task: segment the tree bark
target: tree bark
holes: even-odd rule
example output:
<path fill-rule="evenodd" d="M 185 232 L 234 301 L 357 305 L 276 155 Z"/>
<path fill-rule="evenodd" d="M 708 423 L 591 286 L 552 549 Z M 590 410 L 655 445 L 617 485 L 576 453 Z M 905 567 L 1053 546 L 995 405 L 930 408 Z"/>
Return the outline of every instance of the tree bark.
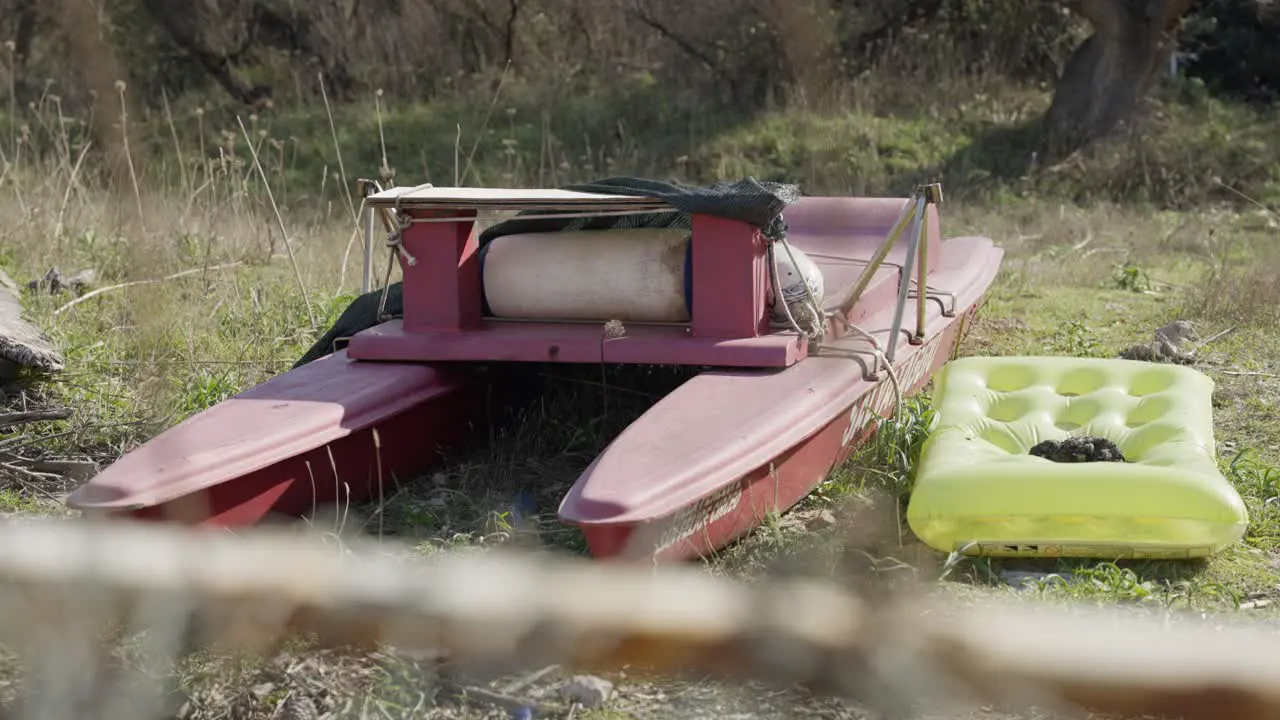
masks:
<path fill-rule="evenodd" d="M 1149 91 L 1173 47 L 1173 31 L 1195 0 L 1068 0 L 1067 5 L 1090 22 L 1095 32 L 1072 54 L 1057 85 L 1051 105 L 1045 116 L 1046 133 L 1045 154 L 1050 161 L 1061 159 L 1113 130 L 1134 111 L 1140 99 Z"/>

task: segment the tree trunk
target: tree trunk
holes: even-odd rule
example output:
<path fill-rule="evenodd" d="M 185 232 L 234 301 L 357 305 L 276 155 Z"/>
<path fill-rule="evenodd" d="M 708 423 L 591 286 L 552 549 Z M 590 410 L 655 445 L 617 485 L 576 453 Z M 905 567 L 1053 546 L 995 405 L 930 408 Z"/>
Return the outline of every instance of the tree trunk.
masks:
<path fill-rule="evenodd" d="M 1046 114 L 1046 156 L 1051 162 L 1060 159 L 1110 132 L 1133 112 L 1139 101 L 1152 86 L 1173 47 L 1173 31 L 1195 0 L 1071 0 L 1067 5 L 1091 22 L 1094 32 L 1075 52 L 1069 60 L 1057 85 L 1051 105 Z"/>
<path fill-rule="evenodd" d="M 838 59 L 837 35 L 829 0 L 764 0 L 761 9 L 776 29 L 790 82 L 789 91 L 799 97 L 788 98 L 816 110 L 822 109 L 828 101 L 835 100 L 833 89 L 839 86 L 832 59 Z"/>
<path fill-rule="evenodd" d="M 95 6 L 86 0 L 64 0 L 50 8 L 52 17 L 66 38 L 68 45 L 67 62 L 79 76 L 82 86 L 94 97 L 91 129 L 93 140 L 104 156 L 110 183 L 113 187 L 127 188 L 135 168 L 145 165 L 145 146 L 137 141 L 136 113 L 138 90 L 126 88 L 126 70 L 108 39 L 106 29 Z"/>

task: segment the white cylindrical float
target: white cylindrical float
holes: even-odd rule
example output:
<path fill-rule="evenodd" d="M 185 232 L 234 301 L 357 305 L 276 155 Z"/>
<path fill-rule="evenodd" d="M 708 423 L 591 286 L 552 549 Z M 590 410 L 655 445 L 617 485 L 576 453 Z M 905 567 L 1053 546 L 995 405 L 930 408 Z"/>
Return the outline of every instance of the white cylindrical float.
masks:
<path fill-rule="evenodd" d="M 483 292 L 490 316 L 498 318 L 586 320 L 648 322 L 688 322 L 691 318 L 691 258 L 689 229 L 663 228 L 639 228 L 511 234 L 497 237 L 485 246 L 481 258 Z"/>
<path fill-rule="evenodd" d="M 781 290 L 772 294 L 770 310 L 774 322 L 783 323 L 787 322 L 787 310 L 794 318 L 804 314 L 810 303 L 810 293 L 818 309 L 822 308 L 825 297 L 824 277 L 818 265 L 805 253 L 797 247 L 776 242 L 772 247 L 777 266 L 778 278 Z"/>

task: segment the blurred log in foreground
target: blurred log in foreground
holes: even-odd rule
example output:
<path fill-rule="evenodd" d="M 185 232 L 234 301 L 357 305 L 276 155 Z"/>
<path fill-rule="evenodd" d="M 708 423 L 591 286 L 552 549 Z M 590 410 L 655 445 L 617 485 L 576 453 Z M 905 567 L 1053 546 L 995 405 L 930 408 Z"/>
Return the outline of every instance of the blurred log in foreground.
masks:
<path fill-rule="evenodd" d="M 873 606 L 835 585 L 810 580 L 776 579 L 750 585 L 708 575 L 695 567 L 645 568 L 497 553 L 471 553 L 428 560 L 392 556 L 383 545 L 354 553 L 295 535 L 259 534 L 247 537 L 166 527 L 62 522 L 20 522 L 0 526 L 0 642 L 73 682 L 77 673 L 68 656 L 88 657 L 88 646 L 108 623 L 148 631 L 148 644 L 174 654 L 180 645 L 212 643 L 255 652 L 269 651 L 293 632 L 313 633 L 329 646 L 384 644 L 403 649 L 446 651 L 453 661 L 505 666 L 558 663 L 597 672 L 630 664 L 659 673 L 712 675 L 800 685 L 899 710 L 927 699 L 1017 705 L 1084 705 L 1100 711 L 1205 718 L 1268 718 L 1280 716 L 1280 641 L 1273 630 L 1211 627 L 1206 623 L 1173 624 L 1124 612 L 1006 603 L 966 609 L 899 599 Z"/>

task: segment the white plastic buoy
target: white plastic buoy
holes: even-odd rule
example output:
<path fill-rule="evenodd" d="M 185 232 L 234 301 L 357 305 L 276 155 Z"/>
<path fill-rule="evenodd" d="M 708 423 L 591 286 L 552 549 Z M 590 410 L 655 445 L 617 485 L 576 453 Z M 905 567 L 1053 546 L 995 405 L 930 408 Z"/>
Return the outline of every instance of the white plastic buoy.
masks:
<path fill-rule="evenodd" d="M 807 254 L 794 246 L 774 243 L 773 252 L 776 262 L 781 292 L 774 295 L 771 307 L 771 313 L 775 322 L 787 323 L 787 315 L 782 305 L 777 302 L 780 296 L 793 316 L 798 320 L 803 316 L 813 314 L 807 311 L 809 299 L 805 289 L 806 282 L 819 308 L 821 308 L 824 297 L 824 280 L 820 269 Z"/>
<path fill-rule="evenodd" d="M 489 311 L 495 317 L 530 319 L 616 320 L 639 322 L 689 322 L 686 281 L 690 236 L 688 229 L 642 228 L 511 234 L 493 239 L 484 251 L 482 280 Z"/>

